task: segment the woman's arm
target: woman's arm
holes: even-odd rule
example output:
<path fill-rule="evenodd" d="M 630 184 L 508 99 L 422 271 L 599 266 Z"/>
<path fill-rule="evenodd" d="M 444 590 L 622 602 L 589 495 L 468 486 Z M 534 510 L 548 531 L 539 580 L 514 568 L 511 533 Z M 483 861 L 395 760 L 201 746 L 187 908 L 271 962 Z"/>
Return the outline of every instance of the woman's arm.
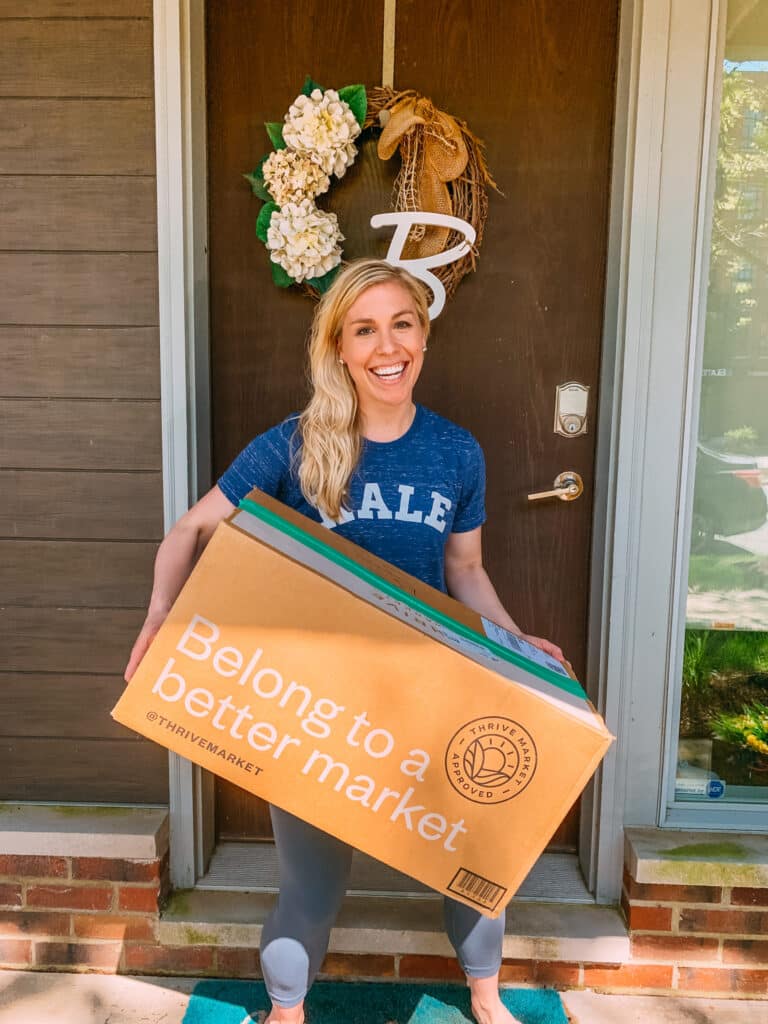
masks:
<path fill-rule="evenodd" d="M 473 530 L 462 533 L 451 533 L 448 538 L 445 551 L 445 574 L 447 587 L 450 595 L 493 622 L 533 644 L 561 661 L 565 660 L 562 650 L 550 641 L 524 634 L 503 606 L 483 566 L 481 542 L 481 526 Z"/>
<path fill-rule="evenodd" d="M 218 487 L 214 487 L 177 521 L 160 545 L 155 559 L 153 587 L 146 619 L 134 644 L 124 675 L 126 682 L 130 679 L 185 583 L 202 551 L 208 542 L 219 522 L 232 512 L 234 507 Z"/>

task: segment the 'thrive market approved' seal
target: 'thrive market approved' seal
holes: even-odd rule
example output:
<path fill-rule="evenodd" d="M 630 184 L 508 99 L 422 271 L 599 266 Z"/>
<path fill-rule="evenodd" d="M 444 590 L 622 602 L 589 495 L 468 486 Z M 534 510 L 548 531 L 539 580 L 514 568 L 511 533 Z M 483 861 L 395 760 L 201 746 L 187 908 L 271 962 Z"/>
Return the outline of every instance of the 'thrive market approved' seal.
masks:
<path fill-rule="evenodd" d="M 455 733 L 448 745 L 445 758 L 446 773 L 451 784 L 457 792 L 472 802 L 484 804 L 503 803 L 520 794 L 530 782 L 536 772 L 537 760 L 536 746 L 530 733 L 516 721 L 500 716 L 486 716 L 472 720 Z"/>

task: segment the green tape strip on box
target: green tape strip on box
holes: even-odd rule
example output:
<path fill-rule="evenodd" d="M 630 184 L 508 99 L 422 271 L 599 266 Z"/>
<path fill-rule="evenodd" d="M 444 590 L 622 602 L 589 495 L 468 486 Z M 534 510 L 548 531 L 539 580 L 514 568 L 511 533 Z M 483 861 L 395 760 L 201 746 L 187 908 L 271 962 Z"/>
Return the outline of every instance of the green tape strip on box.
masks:
<path fill-rule="evenodd" d="M 545 667 L 536 664 L 497 643 L 489 638 L 426 604 L 414 596 L 365 567 L 264 507 L 244 497 L 238 507 L 326 557 L 354 575 L 466 639 L 479 644 L 495 655 L 547 681 L 586 702 L 587 697 L 579 682 L 566 675 L 561 675 Z"/>

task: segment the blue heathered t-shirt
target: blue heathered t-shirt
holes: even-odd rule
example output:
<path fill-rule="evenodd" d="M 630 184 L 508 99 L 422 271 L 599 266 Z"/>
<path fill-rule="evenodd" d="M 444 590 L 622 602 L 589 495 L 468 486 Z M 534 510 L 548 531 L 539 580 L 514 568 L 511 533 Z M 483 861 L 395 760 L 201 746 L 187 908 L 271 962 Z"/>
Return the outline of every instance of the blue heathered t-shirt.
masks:
<path fill-rule="evenodd" d="M 251 441 L 219 479 L 218 487 L 235 506 L 254 486 L 294 509 L 434 587 L 445 591 L 444 550 L 448 534 L 471 531 L 485 522 L 485 466 L 482 450 L 472 434 L 419 404 L 413 422 L 406 434 L 392 442 L 376 442 L 364 438 L 361 458 L 349 484 L 349 501 L 339 523 L 332 522 L 306 501 L 298 483 L 298 416 L 293 416 Z"/>

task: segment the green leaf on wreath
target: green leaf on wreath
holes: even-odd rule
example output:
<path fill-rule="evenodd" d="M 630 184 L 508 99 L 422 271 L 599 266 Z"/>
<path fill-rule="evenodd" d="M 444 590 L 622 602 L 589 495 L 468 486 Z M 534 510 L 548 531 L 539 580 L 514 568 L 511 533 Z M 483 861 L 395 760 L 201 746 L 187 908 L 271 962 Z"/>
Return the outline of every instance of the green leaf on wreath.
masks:
<path fill-rule="evenodd" d="M 349 105 L 356 119 L 362 128 L 367 114 L 367 96 L 365 86 L 361 84 L 342 87 L 339 91 L 339 97 Z"/>
<path fill-rule="evenodd" d="M 272 202 L 273 198 L 267 187 L 263 178 L 260 174 L 258 170 L 243 175 L 250 183 L 253 194 L 265 202 Z"/>
<path fill-rule="evenodd" d="M 265 203 L 259 213 L 256 224 L 256 235 L 266 246 L 267 242 L 267 234 L 272 214 L 280 208 L 275 203 L 270 201 Z"/>
<path fill-rule="evenodd" d="M 270 139 L 275 149 L 282 149 L 287 147 L 283 137 L 283 124 L 279 122 L 265 122 L 265 128 Z"/>
<path fill-rule="evenodd" d="M 318 89 L 322 92 L 325 92 L 324 88 L 312 79 L 311 76 L 307 75 L 302 88 L 302 94 L 306 96 L 310 96 L 313 90 Z"/>
<path fill-rule="evenodd" d="M 307 283 L 322 295 L 329 289 L 335 278 L 340 270 L 340 264 L 324 275 L 316 278 L 308 279 Z"/>
<path fill-rule="evenodd" d="M 263 186 L 266 195 L 259 197 L 268 202 L 273 201 L 273 197 L 268 188 L 265 181 L 263 169 L 265 164 L 272 154 L 273 153 L 267 153 L 262 157 L 253 173 L 260 181 Z"/>
<path fill-rule="evenodd" d="M 281 265 L 269 259 L 272 273 L 272 277 L 274 284 L 281 288 L 287 288 L 296 282 L 292 279 Z"/>

